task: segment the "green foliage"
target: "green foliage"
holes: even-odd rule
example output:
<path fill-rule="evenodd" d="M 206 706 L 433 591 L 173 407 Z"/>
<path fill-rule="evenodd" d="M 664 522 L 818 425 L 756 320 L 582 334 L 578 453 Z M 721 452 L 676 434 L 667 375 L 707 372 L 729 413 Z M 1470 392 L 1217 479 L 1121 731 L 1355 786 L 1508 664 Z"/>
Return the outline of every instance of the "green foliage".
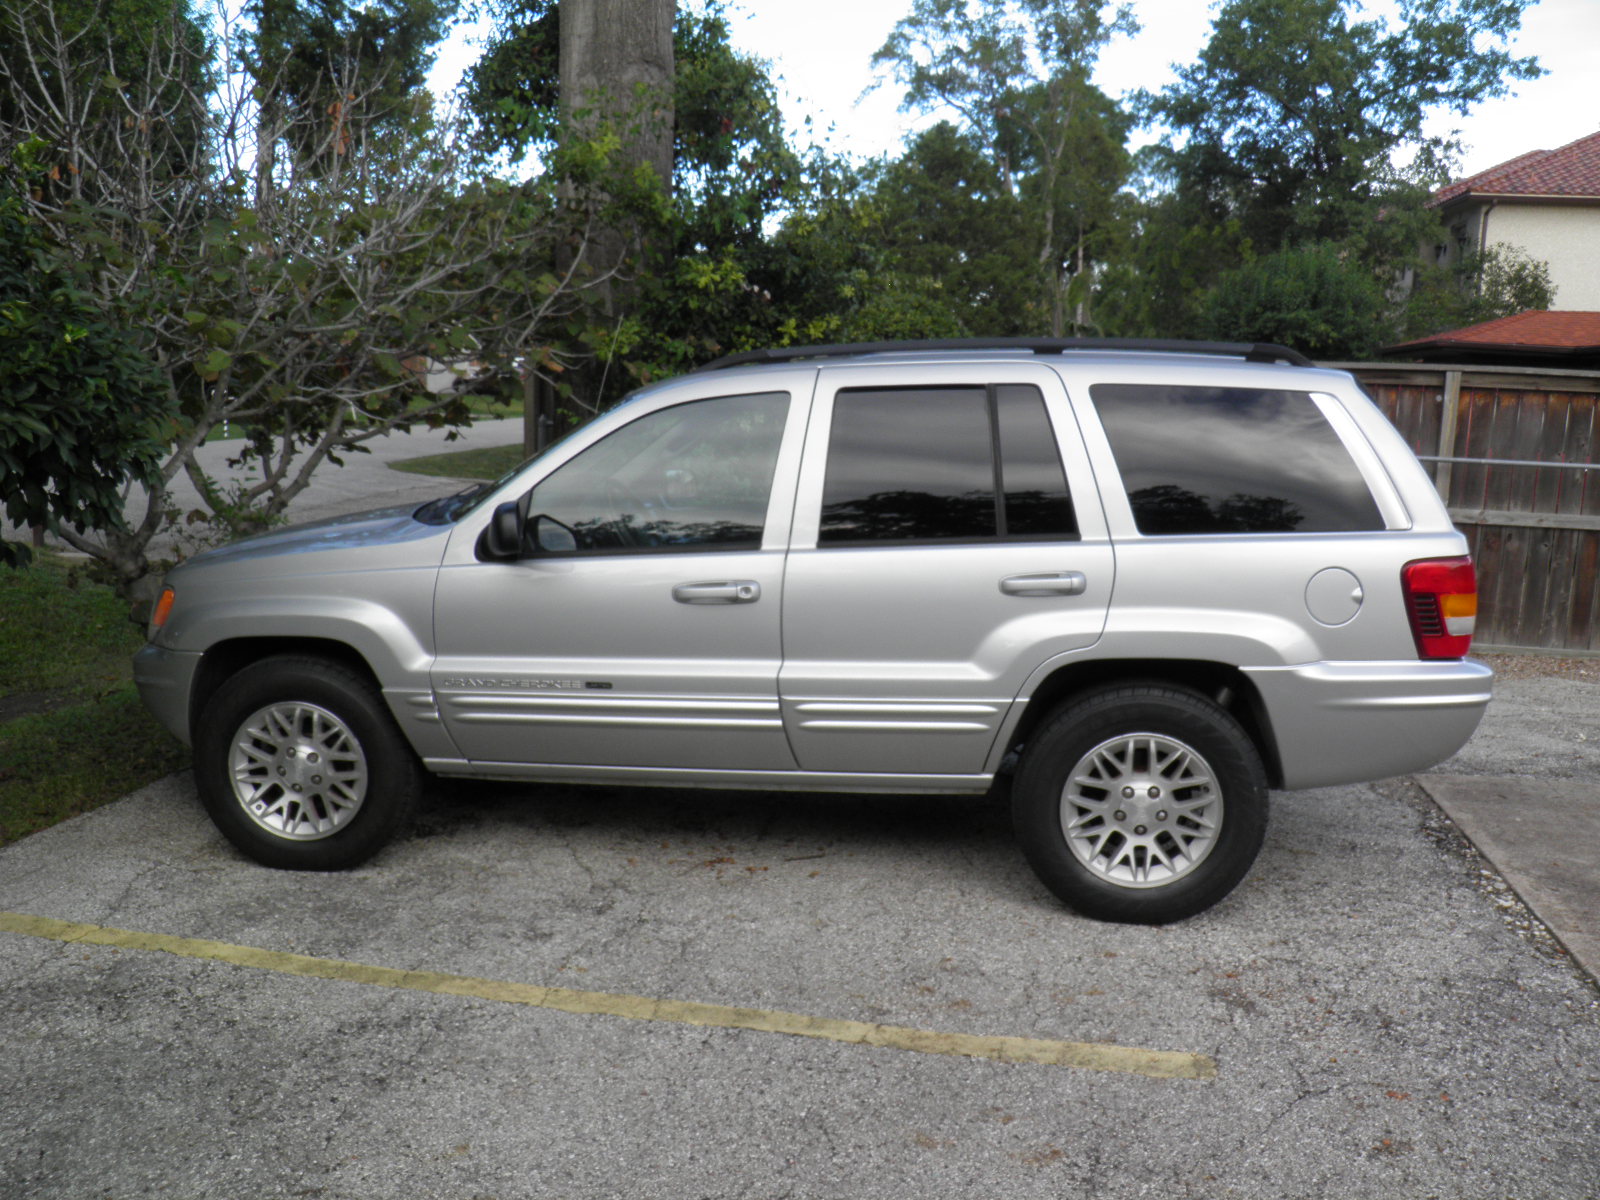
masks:
<path fill-rule="evenodd" d="M 110 588 L 87 578 L 82 568 L 65 568 L 46 554 L 30 566 L 0 573 L 0 845 L 118 798 L 185 766 L 188 753 L 145 710 L 131 686 L 131 657 L 143 641 L 141 631 L 127 620 L 127 608 Z"/>
<path fill-rule="evenodd" d="M 1171 191 L 1167 180 L 1155 173 L 1148 147 L 1137 156 L 1144 174 L 1143 197 L 1120 196 L 1123 212 L 1116 241 L 1108 254 L 1109 264 L 1101 278 L 1097 315 L 1102 331 L 1109 336 L 1148 337 L 1199 337 L 1202 325 L 1199 308 L 1213 280 L 1245 259 L 1250 251 L 1237 220 L 1199 201 L 1193 194 Z"/>
<path fill-rule="evenodd" d="M 1400 152 L 1416 153 L 1408 169 L 1419 182 L 1438 185 L 1459 147 L 1454 133 L 1438 133 L 1424 122 L 1435 111 L 1464 115 L 1479 101 L 1505 94 L 1512 80 L 1533 78 L 1540 72 L 1533 59 L 1516 57 L 1507 49 L 1531 0 L 1401 0 L 1396 26 L 1380 18 L 1359 20 L 1356 0 L 1226 0 L 1217 15 L 1210 38 L 1195 65 L 1179 69 L 1177 82 L 1147 99 L 1148 115 L 1172 132 L 1166 155 L 1178 190 L 1200 196 L 1218 212 L 1238 218 L 1252 243 L 1268 249 L 1303 240 L 1345 239 L 1359 222 L 1370 220 L 1401 172 Z"/>
<path fill-rule="evenodd" d="M 1041 89 L 1061 100 L 1061 89 L 1086 82 L 1103 48 L 1116 34 L 1137 31 L 1130 8 L 1092 0 L 913 0 L 911 14 L 899 21 L 873 60 L 875 66 L 888 69 L 905 87 L 905 108 L 921 111 L 955 110 L 963 128 L 975 134 L 1009 185 L 1013 174 L 1029 159 L 1037 162 L 1052 150 L 1032 118 L 1018 109 L 1018 96 Z M 1072 119 L 1069 102 L 1050 115 L 1065 123 Z"/>
<path fill-rule="evenodd" d="M 1416 271 L 1419 248 L 1438 239 L 1438 217 L 1424 205 L 1459 150 L 1455 135 L 1428 121 L 1438 113 L 1466 114 L 1477 101 L 1506 93 L 1511 81 L 1537 76 L 1537 64 L 1506 49 L 1530 0 L 1403 0 L 1397 22 L 1362 17 L 1356 0 L 1225 0 L 1197 62 L 1179 70 L 1177 83 L 1141 101 L 1145 118 L 1166 130 L 1165 142 L 1142 151 L 1144 186 L 1130 216 L 1133 233 L 1106 276 L 1102 313 L 1108 333 L 1190 336 L 1272 329 L 1304 350 L 1341 356 L 1384 344 L 1472 291 L 1459 280 L 1423 278 L 1407 297 L 1405 281 Z M 1297 296 L 1308 306 L 1297 313 L 1286 306 Z"/>
<path fill-rule="evenodd" d="M 131 329 L 167 409 L 158 423 L 140 408 L 150 377 L 125 385 L 82 362 L 55 373 L 18 353 L 7 366 L 53 379 L 53 388 L 117 389 L 117 407 L 54 404 L 111 448 L 130 426 L 161 442 L 161 474 L 136 481 L 131 528 L 103 506 L 58 529 L 64 541 L 102 560 L 130 590 L 151 568 L 146 552 L 159 535 L 213 529 L 229 536 L 272 525 L 318 469 L 393 429 L 464 424 L 474 415 L 465 395 L 426 393 L 422 380 L 432 368 L 466 363 L 495 380 L 515 380 L 529 364 L 557 372 L 577 338 L 569 326 L 583 280 L 556 271 L 557 247 L 582 257 L 592 190 L 642 204 L 610 165 L 615 142 L 578 141 L 552 159 L 552 174 L 522 185 L 468 177 L 452 130 L 436 125 L 425 93 L 410 93 L 380 120 L 356 121 L 341 151 L 302 161 L 302 147 L 324 145 L 328 111 L 239 85 L 240 73 L 224 62 L 195 159 L 205 167 L 174 174 L 160 104 L 169 84 L 194 74 L 177 16 L 161 41 L 173 52 L 117 84 L 127 113 L 116 155 L 17 196 L 38 244 L 70 277 L 82 298 L 81 326 L 95 336 L 57 340 L 79 353 L 103 347 L 105 329 Z M 32 105 L 22 83 L 0 72 L 0 92 L 24 116 L 23 149 L 74 144 L 71 124 L 49 106 Z M 98 89 L 106 62 L 91 40 L 49 45 L 39 71 Z M 193 453 L 224 422 L 236 433 L 241 482 L 224 486 L 204 476 Z M 162 484 L 181 472 L 197 486 L 202 502 L 194 513 L 171 512 Z M 52 0 L 10 0 L 19 22 L 47 28 Z M 400 76 L 384 71 L 370 86 L 356 78 L 350 95 L 377 97 Z M 144 476 L 152 455 L 121 448 L 118 467 Z M 17 267 L 28 287 L 51 289 L 32 259 Z M 38 436 L 21 406 L 8 434 Z M 81 92 L 63 110 L 82 111 L 91 97 Z M 660 203 L 659 187 L 636 189 Z"/>
<path fill-rule="evenodd" d="M 34 187 L 59 193 L 75 191 L 83 185 L 82 175 L 113 164 L 127 148 L 128 90 L 141 91 L 138 81 L 152 61 L 166 61 L 171 68 L 156 86 L 147 109 L 165 133 L 150 146 L 167 172 L 176 173 L 195 168 L 204 146 L 205 96 L 213 84 L 211 47 L 203 24 L 188 0 L 52 0 L 46 8 L 20 3 L 0 5 L 0 79 L 10 86 L 0 87 L 0 161 L 9 161 L 36 125 L 37 113 L 48 110 L 61 118 L 60 137 L 36 144 L 28 153 L 41 175 L 32 181 Z"/>
<path fill-rule="evenodd" d="M 1511 246 L 1497 245 L 1485 252 L 1469 254 L 1446 267 L 1430 266 L 1417 270 L 1394 341 L 1409 340 L 1531 310 L 1549 310 L 1555 299 L 1548 266 Z"/>
<path fill-rule="evenodd" d="M 945 121 L 919 133 L 899 159 L 875 164 L 869 171 L 866 196 L 861 205 L 870 237 L 896 269 L 907 276 L 939 281 L 950 311 L 963 329 L 975 335 L 1011 336 L 1037 333 L 1045 323 L 1035 282 L 1036 256 L 1025 202 L 1006 187 L 1000 171 L 973 137 Z"/>
<path fill-rule="evenodd" d="M 1029 262 L 1026 273 L 1010 272 L 1001 289 L 978 293 L 982 332 L 1011 332 L 1023 323 L 1057 334 L 1093 324 L 1088 305 L 1093 274 L 1112 240 L 1119 208 L 1114 197 L 1126 180 L 1130 162 L 1124 148 L 1130 118 L 1089 81 L 1100 52 L 1113 37 L 1137 29 L 1129 9 L 1091 0 L 916 0 L 909 15 L 898 23 L 873 61 L 904 84 L 907 109 L 955 112 L 959 134 L 989 162 L 995 179 L 982 198 L 996 217 L 1003 257 Z M 902 162 L 912 172 L 919 156 L 937 158 L 952 147 L 946 134 L 939 143 L 918 141 Z M 959 262 L 994 249 L 992 245 L 958 247 Z M 884 181 L 891 188 L 905 183 L 891 171 Z"/>
<path fill-rule="evenodd" d="M 553 146 L 559 119 L 559 0 L 495 0 L 487 6 L 496 26 L 480 58 L 467 72 L 464 80 L 465 104 L 474 121 L 477 142 L 485 156 L 503 155 L 518 161 L 531 150 Z"/>
<path fill-rule="evenodd" d="M 1287 345 L 1314 358 L 1351 360 L 1371 356 L 1386 340 L 1390 332 L 1383 285 L 1369 269 L 1336 243 L 1312 243 L 1280 251 L 1223 273 L 1206 296 L 1201 315 L 1203 336 L 1224 341 L 1262 341 Z"/>
<path fill-rule="evenodd" d="M 0 499 L 6 517 L 15 524 L 54 527 L 64 523 L 77 530 L 123 527 L 122 490 L 130 480 L 149 482 L 154 478 L 173 410 L 171 398 L 145 350 L 106 309 L 83 292 L 68 265 L 51 248 L 16 196 L 0 194 L 0 396 Z M 26 557 L 26 547 L 0 542 L 0 562 L 14 563 Z"/>
<path fill-rule="evenodd" d="M 291 135 L 291 150 L 302 163 L 320 162 L 349 152 L 354 141 L 375 126 L 407 122 L 414 115 L 413 94 L 422 87 L 455 6 L 454 0 L 364 0 L 359 5 L 342 0 L 249 0 L 244 10 L 248 23 L 241 35 L 240 57 L 256 84 L 269 124 L 280 109 L 290 116 L 281 128 Z"/>

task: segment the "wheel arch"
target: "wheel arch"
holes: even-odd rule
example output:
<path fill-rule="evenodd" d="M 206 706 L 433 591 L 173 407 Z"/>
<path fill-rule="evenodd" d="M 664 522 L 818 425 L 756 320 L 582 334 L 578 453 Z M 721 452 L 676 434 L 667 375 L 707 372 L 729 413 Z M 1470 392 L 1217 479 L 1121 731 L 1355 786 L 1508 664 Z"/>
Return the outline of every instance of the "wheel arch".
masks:
<path fill-rule="evenodd" d="M 361 676 L 381 695 L 382 685 L 371 665 L 361 653 L 346 643 L 326 638 L 266 636 L 232 638 L 215 644 L 205 651 L 195 672 L 189 695 L 188 725 L 192 736 L 200 716 L 225 681 L 243 669 L 266 658 L 285 655 L 300 655 L 319 658 L 341 665 Z"/>
<path fill-rule="evenodd" d="M 1035 728 L 1053 712 L 1078 697 L 1105 687 L 1144 683 L 1179 687 L 1193 692 L 1218 705 L 1241 725 L 1259 752 L 1271 786 L 1283 787 L 1283 773 L 1270 717 L 1257 687 L 1243 672 L 1233 665 L 1205 660 L 1115 658 L 1064 663 L 1036 684 L 1014 725 L 1001 742 L 1003 754 L 1008 760 L 1025 744 Z"/>

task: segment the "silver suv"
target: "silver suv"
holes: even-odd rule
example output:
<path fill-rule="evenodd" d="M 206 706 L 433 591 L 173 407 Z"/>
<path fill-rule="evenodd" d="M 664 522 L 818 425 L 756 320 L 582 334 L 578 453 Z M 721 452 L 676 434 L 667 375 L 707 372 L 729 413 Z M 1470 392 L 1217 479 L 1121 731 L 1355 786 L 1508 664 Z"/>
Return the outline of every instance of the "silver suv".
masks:
<path fill-rule="evenodd" d="M 332 869 L 365 861 L 406 825 L 426 774 L 494 779 L 904 793 L 983 793 L 1006 775 L 1021 848 L 1044 884 L 1078 911 L 1103 919 L 1158 922 L 1190 916 L 1223 898 L 1247 872 L 1265 836 L 1268 791 L 1363 781 L 1423 769 L 1454 753 L 1473 732 L 1490 697 L 1491 671 L 1468 658 L 1477 590 L 1466 545 L 1408 447 L 1351 378 L 1275 346 L 1051 340 L 816 347 L 740 355 L 639 393 L 492 485 L 410 510 L 374 512 L 256 537 L 191 559 L 171 573 L 135 668 L 144 700 L 194 751 L 198 794 L 221 831 L 244 853 L 272 867 Z"/>

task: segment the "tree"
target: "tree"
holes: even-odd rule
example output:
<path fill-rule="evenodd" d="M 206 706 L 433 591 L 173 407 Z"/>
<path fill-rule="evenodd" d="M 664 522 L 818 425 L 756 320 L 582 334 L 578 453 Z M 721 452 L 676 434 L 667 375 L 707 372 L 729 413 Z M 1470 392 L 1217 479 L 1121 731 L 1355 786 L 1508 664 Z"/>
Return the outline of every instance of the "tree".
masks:
<path fill-rule="evenodd" d="M 889 206 L 874 176 L 821 152 L 800 155 L 789 146 L 767 65 L 733 49 L 724 7 L 713 2 L 679 8 L 674 26 L 673 187 L 645 272 L 638 277 L 626 310 L 596 324 L 587 337 L 611 365 L 602 404 L 628 384 L 687 369 L 718 355 L 752 347 L 828 341 L 959 334 L 967 329 L 953 289 L 924 271 L 924 262 L 897 259 L 894 227 L 914 215 L 915 199 Z M 482 152 L 491 159 L 549 153 L 558 125 L 555 49 L 564 13 L 550 0 L 510 0 L 490 45 L 469 77 L 468 95 Z M 1022 252 L 1025 287 L 1007 291 L 1020 304 L 1034 303 L 1026 251 Z M 978 170 L 993 175 L 982 154 L 975 151 Z M 939 189 L 922 188 L 917 197 L 932 197 Z"/>
<path fill-rule="evenodd" d="M 900 158 L 870 167 L 868 189 L 860 205 L 872 239 L 897 271 L 907 276 L 939 281 L 947 304 L 962 330 L 975 335 L 1018 336 L 1039 332 L 1048 321 L 1035 285 L 1036 246 L 1023 199 L 1007 187 L 1002 174 L 974 137 L 947 121 L 918 133 Z"/>
<path fill-rule="evenodd" d="M 76 530 L 113 529 L 123 524 L 123 488 L 154 479 L 163 443 L 159 434 L 175 415 L 169 397 L 137 338 L 84 294 L 67 263 L 54 253 L 16 195 L 0 195 L 0 396 L 0 509 L 13 524 Z M 0 564 L 27 561 L 27 547 L 0 541 Z"/>
<path fill-rule="evenodd" d="M 562 144 L 610 142 L 608 163 L 616 180 L 625 181 L 634 197 L 670 190 L 673 174 L 674 0 L 560 0 L 559 68 Z M 646 212 L 642 221 L 603 193 L 590 203 L 598 204 L 588 268 L 608 279 L 596 292 L 601 318 L 610 324 L 626 319 L 632 306 L 631 278 L 659 235 L 658 223 Z M 603 371 L 583 386 L 598 401 L 604 378 Z"/>
<path fill-rule="evenodd" d="M 501 156 L 517 162 L 530 152 L 553 148 L 560 112 L 560 0 L 490 0 L 486 7 L 495 24 L 481 57 L 467 70 L 463 82 L 465 107 L 474 127 L 476 145 L 486 160 Z"/>
<path fill-rule="evenodd" d="M 1483 252 L 1467 254 L 1447 267 L 1428 266 L 1419 269 L 1413 279 L 1393 341 L 1408 340 L 1527 311 L 1550 309 L 1555 299 L 1548 265 L 1513 247 L 1500 243 Z"/>
<path fill-rule="evenodd" d="M 92 162 L 93 196 L 33 188 L 24 197 L 30 219 L 56 255 L 72 258 L 82 289 L 99 309 L 139 329 L 174 421 L 155 481 L 134 493 L 132 526 L 107 521 L 88 533 L 61 527 L 63 540 L 106 563 L 126 587 L 149 571 L 146 551 L 174 522 L 163 488 L 182 471 L 197 485 L 204 506 L 191 516 L 239 533 L 271 524 L 320 467 L 379 435 L 417 423 L 454 426 L 471 420 L 461 396 L 428 394 L 421 381 L 428 365 L 472 363 L 509 373 L 561 364 L 549 345 L 578 302 L 577 284 L 550 269 L 558 245 L 584 249 L 589 208 L 558 197 L 549 178 L 520 185 L 464 181 L 459 138 L 433 121 L 427 96 L 413 96 L 401 119 L 353 125 L 346 146 L 290 188 L 256 150 L 258 135 L 287 146 L 303 144 L 299 122 L 321 122 L 326 115 L 282 105 L 268 125 L 235 64 L 223 59 L 215 78 L 232 84 L 192 98 L 209 117 L 196 169 L 174 177 L 162 148 L 174 131 L 158 117 L 168 90 L 193 77 L 192 64 L 175 57 L 109 83 L 81 39 L 37 42 L 44 68 L 96 90 L 110 85 L 128 117 L 117 132 L 123 157 Z M 193 452 L 224 420 L 246 434 L 240 458 L 253 469 L 254 480 L 229 491 L 201 472 Z M 11 88 L 23 131 L 46 147 L 67 144 L 58 109 Z M 51 0 L 13 0 L 13 8 L 47 8 Z M 180 49 L 188 43 L 170 30 L 165 44 Z M 38 27 L 45 18 L 37 11 L 20 15 Z"/>
<path fill-rule="evenodd" d="M 1438 241 L 1438 214 L 1426 207 L 1427 197 L 1443 180 L 1459 148 L 1454 132 L 1438 132 L 1428 119 L 1441 111 L 1463 115 L 1478 101 L 1505 93 L 1511 81 L 1536 76 L 1537 64 L 1506 49 L 1530 0 L 1401 0 L 1397 22 L 1360 18 L 1356 0 L 1225 0 L 1197 63 L 1179 70 L 1177 82 L 1140 102 L 1146 121 L 1165 128 L 1165 141 L 1141 151 L 1142 188 L 1102 309 L 1109 332 L 1163 336 L 1199 336 L 1224 324 L 1241 329 L 1245 297 L 1288 288 L 1326 299 L 1332 307 L 1306 313 L 1302 333 L 1320 343 L 1319 322 L 1342 310 L 1355 322 L 1332 339 L 1346 347 L 1380 343 L 1410 325 L 1407 308 L 1432 302 L 1421 291 L 1407 295 L 1406 280 L 1416 272 L 1418 246 Z M 1386 335 L 1335 297 L 1349 289 L 1362 290 L 1376 279 Z M 1224 297 L 1224 289 L 1245 284 L 1245 295 Z"/>
<path fill-rule="evenodd" d="M 1128 161 L 1123 150 L 1128 122 L 1114 103 L 1089 82 L 1101 49 L 1115 36 L 1137 30 L 1130 9 L 1096 0 L 914 0 L 911 14 L 900 21 L 873 60 L 905 85 L 905 108 L 957 113 L 960 126 L 992 161 L 1004 192 L 1024 202 L 1035 262 L 1033 292 L 1052 334 L 1089 324 L 1088 297 L 1103 232 L 1116 206 L 1112 198 L 1127 177 Z"/>
<path fill-rule="evenodd" d="M 151 172 L 168 179 L 186 178 L 199 168 L 208 120 L 203 98 L 211 86 L 212 57 L 207 35 L 187 0 L 57 0 L 49 4 L 22 2 L 0 6 L 0 165 L 9 163 L 26 142 L 28 160 L 40 169 L 29 178 L 30 188 L 58 197 L 97 199 L 102 181 L 114 177 L 131 153 L 157 154 Z"/>
<path fill-rule="evenodd" d="M 1263 252 L 1302 240 L 1343 239 L 1387 202 L 1397 183 L 1439 185 L 1460 148 L 1455 132 L 1431 132 L 1426 118 L 1440 110 L 1463 116 L 1479 101 L 1505 94 L 1511 81 L 1539 75 L 1534 59 L 1516 57 L 1507 49 L 1531 0 L 1401 0 L 1395 27 L 1382 18 L 1356 19 L 1357 0 L 1226 0 L 1215 18 L 1210 37 L 1196 64 L 1179 69 L 1177 82 L 1147 99 L 1147 115 L 1170 131 L 1165 153 L 1175 189 L 1198 196 L 1215 214 L 1240 219 L 1244 236 Z"/>
<path fill-rule="evenodd" d="M 404 123 L 410 118 L 412 95 L 422 87 L 456 0 L 365 0 L 358 6 L 343 0 L 249 0 L 243 10 L 247 21 L 239 35 L 239 58 L 258 86 L 263 129 L 294 137 L 290 150 L 301 168 L 321 165 L 347 151 L 360 129 L 384 123 Z M 261 143 L 269 158 L 278 152 L 276 137 Z"/>
<path fill-rule="evenodd" d="M 1393 331 L 1383 281 L 1337 243 L 1310 243 L 1285 249 L 1223 273 L 1207 294 L 1202 309 L 1202 335 L 1216 340 L 1279 343 L 1316 358 L 1352 360 L 1369 356 L 1387 342 Z"/>
<path fill-rule="evenodd" d="M 612 200 L 652 231 L 648 254 L 625 303 L 597 317 L 589 340 L 610 364 L 601 406 L 628 384 L 691 367 L 730 350 L 777 344 L 823 329 L 808 306 L 815 295 L 798 282 L 817 283 L 817 266 L 829 251 L 808 241 L 803 217 L 784 237 L 773 230 L 828 191 L 836 164 L 819 154 L 806 160 L 790 149 L 767 66 L 733 49 L 724 7 L 715 2 L 679 8 L 673 27 L 672 180 L 670 196 L 638 189 L 630 199 L 612 191 Z M 566 11 L 551 0 L 509 0 L 488 49 L 468 77 L 468 98 L 483 153 L 492 157 L 548 154 L 559 126 L 556 48 Z"/>

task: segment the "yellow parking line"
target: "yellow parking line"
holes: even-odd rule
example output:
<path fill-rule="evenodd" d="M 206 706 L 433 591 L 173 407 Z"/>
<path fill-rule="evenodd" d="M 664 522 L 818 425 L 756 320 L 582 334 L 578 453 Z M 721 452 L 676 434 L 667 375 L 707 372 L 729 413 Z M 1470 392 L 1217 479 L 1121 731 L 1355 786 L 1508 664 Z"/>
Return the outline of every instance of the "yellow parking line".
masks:
<path fill-rule="evenodd" d="M 1096 1043 L 941 1032 L 784 1012 L 535 985 L 426 971 L 408 971 L 217 942 L 110 928 L 0 911 L 0 931 L 61 941 L 161 952 L 287 974 L 527 1005 L 578 1014 L 599 1014 L 704 1027 L 742 1029 L 935 1054 L 1136 1074 L 1157 1078 L 1203 1080 L 1216 1077 L 1216 1062 L 1209 1056 Z"/>

